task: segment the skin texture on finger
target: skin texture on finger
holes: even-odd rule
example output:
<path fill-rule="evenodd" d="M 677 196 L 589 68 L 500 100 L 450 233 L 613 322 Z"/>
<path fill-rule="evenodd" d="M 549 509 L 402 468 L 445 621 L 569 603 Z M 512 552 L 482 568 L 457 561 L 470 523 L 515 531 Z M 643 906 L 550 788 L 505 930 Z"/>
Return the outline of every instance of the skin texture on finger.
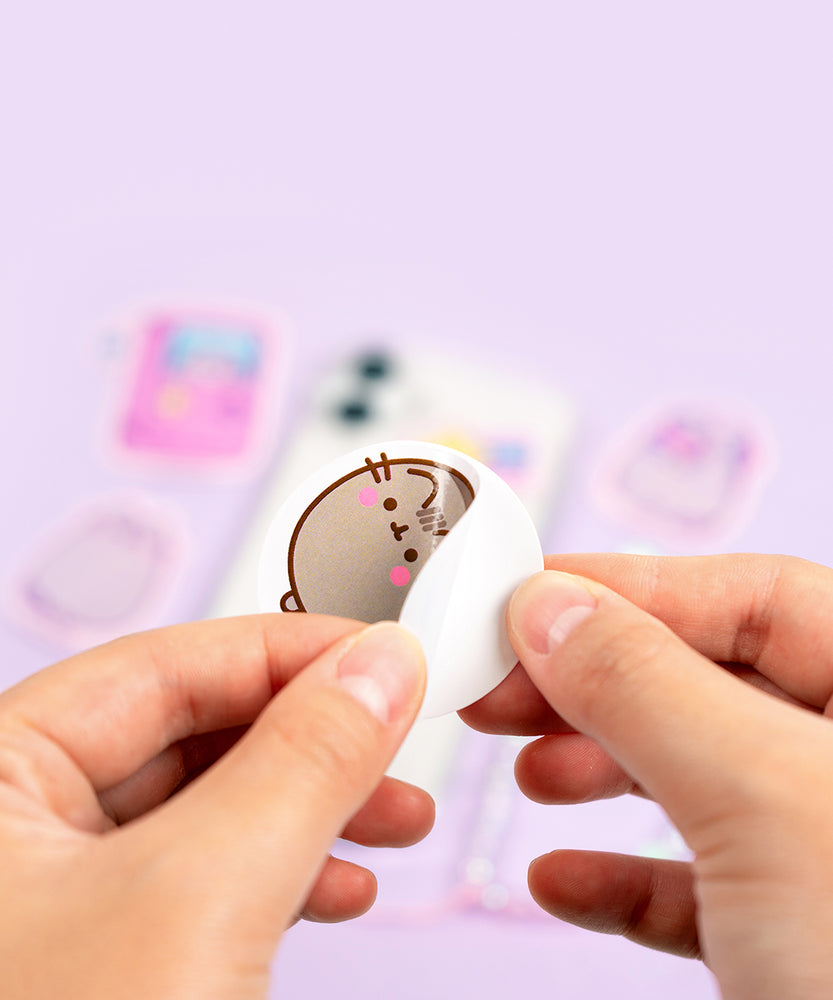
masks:
<path fill-rule="evenodd" d="M 334 923 L 356 918 L 371 908 L 376 898 L 377 886 L 375 876 L 365 868 L 340 858 L 330 856 L 326 861 L 299 915 L 301 919 L 319 923 Z"/>
<path fill-rule="evenodd" d="M 7 823 L 6 793 L 11 787 L 0 781 L 0 838 L 7 863 L 0 867 L 0 896 L 7 905 L 0 956 L 14 971 L 4 982 L 4 996 L 25 998 L 57 995 L 98 997 L 265 997 L 271 963 L 282 932 L 299 914 L 318 921 L 341 920 L 365 911 L 375 897 L 375 878 L 362 867 L 329 857 L 329 847 L 356 812 L 367 811 L 357 825 L 367 840 L 374 840 L 373 823 L 379 823 L 383 840 L 402 840 L 404 831 L 382 814 L 403 800 L 406 825 L 425 820 L 425 800 L 407 786 L 391 781 L 377 797 L 373 793 L 417 713 L 425 687 L 425 662 L 419 645 L 411 634 L 388 622 L 342 638 L 296 672 L 238 740 L 210 767 L 157 808 L 104 836 L 59 836 L 69 826 L 50 814 L 52 837 L 43 834 L 46 823 L 21 811 Z M 178 767 L 162 760 L 155 780 L 169 780 Z"/>
<path fill-rule="evenodd" d="M 462 721 L 476 731 L 501 735 L 533 736 L 576 732 L 574 728 L 567 722 L 547 703 L 530 678 L 521 664 L 516 664 L 509 676 L 498 686 L 481 699 L 458 713 Z M 721 666 L 746 683 L 781 700 L 813 712 L 822 712 L 820 708 L 806 703 L 782 690 L 779 686 L 750 666 L 721 662 Z M 830 714 L 829 707 L 824 714 Z"/>
<path fill-rule="evenodd" d="M 242 737 L 249 727 L 234 728 L 187 738 L 169 747 L 128 779 L 98 795 L 104 812 L 102 831 L 131 821 L 157 807 L 213 765 Z M 435 805 L 430 795 L 422 789 L 405 782 L 386 776 L 342 832 L 342 838 L 370 847 L 406 847 L 421 841 L 432 829 L 435 817 Z"/>
<path fill-rule="evenodd" d="M 564 734 L 544 737 L 524 747 L 518 755 L 515 766 L 515 777 L 522 792 L 531 800 L 544 804 L 575 804 L 616 797 L 627 794 L 642 794 L 642 790 L 611 756 L 594 740 L 580 734 Z"/>
<path fill-rule="evenodd" d="M 403 781 L 387 776 L 378 785 L 367 802 L 350 820 L 342 831 L 341 838 L 367 847 L 408 847 L 420 841 L 433 829 L 435 817 L 435 803 L 431 796 L 422 789 Z"/>
<path fill-rule="evenodd" d="M 596 932 L 621 935 L 639 944 L 685 957 L 700 958 L 701 954 L 697 928 L 693 873 L 690 864 L 617 854 L 564 850 L 545 855 L 532 863 L 529 873 L 530 892 L 541 907 L 558 918 Z"/>
<path fill-rule="evenodd" d="M 161 751 L 135 773 L 103 791 L 115 823 L 118 812 L 150 808 L 132 822 L 94 838 L 74 829 L 27 792 L 63 761 L 80 781 L 87 778 L 63 746 L 25 724 L 20 700 L 0 720 L 0 837 L 2 843 L 0 963 L 8 970 L 2 992 L 11 999 L 54 996 L 204 998 L 265 997 L 277 941 L 296 915 L 323 922 L 347 919 L 366 911 L 376 895 L 375 877 L 364 868 L 327 855 L 329 846 L 357 812 L 356 830 L 367 842 L 408 843 L 433 819 L 433 804 L 427 795 L 398 781 L 388 781 L 373 792 L 417 713 L 425 687 L 425 661 L 415 637 L 391 623 L 354 630 L 336 625 L 340 639 L 296 669 L 250 724 L 187 737 Z M 152 804 L 175 787 L 182 789 L 157 807 Z M 89 683 L 87 660 L 80 665 L 83 684 Z M 21 746 L 2 740 L 24 734 Z M 42 688 L 45 702 L 53 688 Z M 68 679 L 58 674 L 58 689 Z"/>
<path fill-rule="evenodd" d="M 582 576 L 604 584 L 665 623 L 688 644 L 713 661 L 751 665 L 797 700 L 823 709 L 833 695 L 833 648 L 827 640 L 833 613 L 833 570 L 793 557 L 748 554 L 688 557 L 631 556 L 615 554 L 572 554 L 547 557 L 545 567 Z"/>
<path fill-rule="evenodd" d="M 489 734 L 530 736 L 561 732 L 570 732 L 574 729 L 557 714 L 531 680 L 521 664 L 517 664 L 507 677 L 495 688 L 485 696 L 458 713 L 461 720 L 475 730 Z"/>
<path fill-rule="evenodd" d="M 310 661 L 337 640 L 364 627 L 357 623 L 321 616 L 261 615 L 176 626 L 130 636 L 73 657 L 30 677 L 0 695 L 0 778 L 24 783 L 28 796 L 40 799 L 45 807 L 80 829 L 98 832 L 107 822 L 96 794 L 128 779 L 173 744 L 193 735 L 251 723 L 278 690 Z M 162 769 L 149 777 L 151 786 L 175 760 L 175 755 L 161 761 Z"/>
<path fill-rule="evenodd" d="M 508 618 L 514 648 L 540 690 L 577 729 L 595 738 L 665 809 L 694 854 L 700 944 L 727 998 L 827 997 L 833 976 L 828 945 L 833 931 L 833 909 L 828 888 L 833 878 L 833 803 L 818 790 L 827 786 L 833 761 L 833 730 L 828 719 L 774 698 L 742 682 L 683 643 L 668 627 L 596 582 L 550 570 L 528 580 L 512 598 Z"/>
<path fill-rule="evenodd" d="M 142 815 L 161 804 L 213 764 L 236 743 L 249 726 L 239 726 L 214 732 L 198 734 L 176 742 L 162 751 L 154 758 L 125 780 L 99 793 L 99 803 L 112 825 L 122 825 Z"/>
<path fill-rule="evenodd" d="M 410 846 L 425 837 L 433 826 L 435 812 L 433 799 L 423 790 L 397 779 L 385 777 L 365 804 L 350 821 L 342 832 L 341 837 L 364 846 L 398 848 Z M 328 923 L 351 919 L 364 913 L 373 905 L 376 893 L 376 877 L 362 866 L 331 856 L 316 881 L 300 916 L 311 921 Z"/>
<path fill-rule="evenodd" d="M 385 776 L 362 808 L 353 816 L 341 833 L 341 839 L 368 847 L 405 848 L 422 840 L 432 829 L 435 816 L 434 800 L 424 790 L 394 778 Z M 359 916 L 371 907 L 376 895 L 376 877 L 362 866 L 331 856 L 314 885 L 301 916 L 316 922 L 335 922 Z"/>
<path fill-rule="evenodd" d="M 423 790 L 394 778 L 384 777 L 362 809 L 353 816 L 342 832 L 341 838 L 368 847 L 404 848 L 422 840 L 433 827 L 435 812 L 433 799 Z M 376 878 L 365 868 L 331 856 L 316 881 L 300 916 L 311 921 L 328 923 L 351 919 L 364 913 L 372 906 L 376 895 Z"/>
<path fill-rule="evenodd" d="M 779 794 L 780 777 L 796 764 L 794 747 L 818 740 L 824 745 L 831 735 L 826 721 L 749 687 L 683 643 L 669 628 L 599 584 L 545 571 L 522 586 L 511 602 L 507 623 L 514 648 L 538 687 L 575 728 L 596 740 L 650 796 L 661 802 L 690 843 L 696 828 L 711 830 L 715 809 L 742 815 L 744 807 L 757 814 L 761 803 Z M 527 642 L 543 642 L 557 600 L 574 609 L 583 601 L 584 619 L 549 653 Z M 702 795 L 692 795 L 692 787 L 704 789 Z"/>
<path fill-rule="evenodd" d="M 415 717 L 424 691 L 424 660 L 416 640 L 398 626 L 387 624 L 373 627 L 335 644 L 286 684 L 279 697 L 272 700 L 246 734 L 217 764 L 153 813 L 118 832 L 155 858 L 164 850 L 177 872 L 168 874 L 193 886 L 207 868 L 219 872 L 217 886 L 204 883 L 207 910 L 230 910 L 225 895 L 215 889 L 234 884 L 236 896 L 246 895 L 246 924 L 254 934 L 259 926 L 284 927 L 301 906 L 317 882 L 318 872 L 332 844 L 358 810 L 367 802 Z M 410 658 L 414 681 L 395 716 L 384 723 L 344 685 L 343 664 L 373 634 L 375 643 L 391 644 L 390 656 Z M 186 845 L 200 842 L 199 856 L 192 859 Z"/>
<path fill-rule="evenodd" d="M 434 817 L 434 801 L 422 789 L 385 777 L 365 805 L 343 831 L 342 837 L 370 847 L 406 847 L 419 841 L 431 830 Z M 143 814 L 161 803 L 184 782 L 197 776 L 213 763 L 242 736 L 244 731 L 235 729 L 205 736 L 218 736 L 209 750 L 205 746 L 205 737 L 197 737 L 201 747 L 177 755 L 177 762 L 164 765 L 164 781 L 154 780 L 152 789 L 144 790 L 147 776 L 140 772 L 136 782 L 129 781 L 106 793 L 106 811 L 119 825 Z M 373 904 L 376 894 L 376 877 L 365 868 L 342 859 L 330 857 L 315 882 L 300 917 L 314 922 L 329 923 L 352 919 L 365 913 Z"/>
<path fill-rule="evenodd" d="M 710 659 L 725 665 L 752 685 L 784 700 L 830 714 L 830 696 L 833 689 L 833 653 L 826 642 L 828 621 L 833 613 L 833 570 L 790 557 L 745 554 L 695 557 L 661 557 L 590 553 L 546 556 L 546 567 L 600 582 L 669 626 L 684 641 Z M 562 732 L 571 728 L 545 701 L 519 665 L 501 685 L 459 715 L 470 727 L 484 732 L 529 735 Z"/>

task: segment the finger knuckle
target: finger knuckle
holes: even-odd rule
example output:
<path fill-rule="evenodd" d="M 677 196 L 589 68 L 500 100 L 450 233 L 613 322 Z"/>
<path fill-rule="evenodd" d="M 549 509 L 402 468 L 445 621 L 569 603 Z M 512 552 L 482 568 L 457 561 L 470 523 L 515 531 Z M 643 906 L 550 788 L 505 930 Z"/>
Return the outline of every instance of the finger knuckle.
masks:
<path fill-rule="evenodd" d="M 827 568 L 816 566 L 799 557 L 791 556 L 747 556 L 737 562 L 738 571 L 742 576 L 746 605 L 739 609 L 730 661 L 745 664 L 756 664 L 762 659 L 772 642 L 780 609 L 796 601 L 807 601 L 816 581 L 825 578 L 825 585 L 832 575 Z"/>

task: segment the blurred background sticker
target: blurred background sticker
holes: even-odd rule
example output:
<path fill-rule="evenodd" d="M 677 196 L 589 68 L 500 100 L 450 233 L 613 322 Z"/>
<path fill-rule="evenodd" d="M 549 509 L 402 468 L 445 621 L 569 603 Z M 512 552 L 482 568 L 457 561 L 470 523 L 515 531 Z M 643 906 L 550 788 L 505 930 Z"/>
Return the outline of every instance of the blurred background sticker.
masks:
<path fill-rule="evenodd" d="M 742 530 L 772 470 L 774 451 L 769 434 L 760 419 L 705 401 L 685 401 L 661 406 L 632 420 L 613 440 L 596 478 L 596 494 L 599 505 L 608 515 L 657 544 L 709 547 L 727 543 Z"/>
<path fill-rule="evenodd" d="M 182 532 L 173 516 L 163 511 L 159 504 L 140 496 L 115 496 L 89 501 L 50 528 L 14 580 L 9 597 L 11 619 L 67 650 L 97 644 L 152 624 L 174 583 L 183 550 Z"/>
<path fill-rule="evenodd" d="M 206 307 L 162 310 L 145 317 L 138 326 L 135 363 L 129 375 L 128 399 L 118 427 L 118 443 L 127 453 L 155 456 L 163 460 L 213 465 L 246 459 L 260 441 L 261 423 L 267 410 L 265 395 L 270 388 L 278 354 L 283 355 L 285 333 L 263 319 L 240 313 Z"/>

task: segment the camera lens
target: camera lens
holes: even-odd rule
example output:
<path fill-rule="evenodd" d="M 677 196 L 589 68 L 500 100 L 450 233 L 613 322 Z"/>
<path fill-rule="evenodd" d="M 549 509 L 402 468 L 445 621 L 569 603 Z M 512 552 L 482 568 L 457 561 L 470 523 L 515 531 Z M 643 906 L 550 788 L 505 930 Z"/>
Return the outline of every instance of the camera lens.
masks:
<path fill-rule="evenodd" d="M 393 363 L 390 356 L 382 352 L 373 352 L 363 355 L 358 362 L 358 370 L 361 377 L 365 379 L 375 381 L 383 379 L 389 375 L 393 367 Z"/>
<path fill-rule="evenodd" d="M 358 423 L 367 420 L 370 416 L 370 409 L 366 402 L 360 399 L 344 401 L 338 408 L 338 415 L 342 421 L 349 423 Z"/>

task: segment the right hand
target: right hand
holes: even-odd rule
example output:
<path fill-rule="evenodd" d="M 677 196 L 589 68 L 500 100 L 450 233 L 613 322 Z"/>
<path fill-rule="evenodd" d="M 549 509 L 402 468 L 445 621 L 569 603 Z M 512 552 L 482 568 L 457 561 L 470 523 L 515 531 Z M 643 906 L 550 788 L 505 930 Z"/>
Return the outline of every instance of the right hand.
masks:
<path fill-rule="evenodd" d="M 692 864 L 593 852 L 557 851 L 535 861 L 530 870 L 530 888 L 538 903 L 557 916 L 591 929 L 622 934 L 643 944 L 684 955 L 703 955 L 728 1000 L 812 1000 L 833 996 L 833 729 L 827 716 L 833 715 L 833 571 L 795 559 L 745 556 L 674 559 L 615 556 L 550 557 L 548 570 L 527 581 L 514 596 L 508 615 L 510 637 L 522 665 L 498 689 L 461 714 L 470 725 L 485 731 L 544 736 L 521 751 L 515 772 L 524 791 L 539 802 L 580 802 L 631 792 L 651 796 L 664 807 L 694 853 Z"/>

